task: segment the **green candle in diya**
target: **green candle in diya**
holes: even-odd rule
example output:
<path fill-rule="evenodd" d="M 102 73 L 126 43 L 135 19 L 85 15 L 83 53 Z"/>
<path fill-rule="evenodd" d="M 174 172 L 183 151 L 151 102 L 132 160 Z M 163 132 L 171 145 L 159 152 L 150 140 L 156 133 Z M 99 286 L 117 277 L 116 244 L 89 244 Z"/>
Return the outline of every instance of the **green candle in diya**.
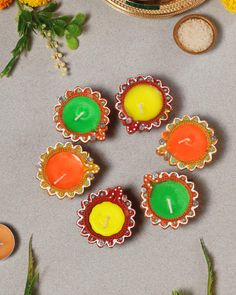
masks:
<path fill-rule="evenodd" d="M 75 142 L 80 140 L 85 143 L 89 141 L 93 141 L 98 140 L 102 141 L 105 140 L 105 134 L 108 128 L 109 120 L 108 116 L 110 112 L 109 108 L 106 106 L 107 102 L 105 99 L 101 98 L 101 94 L 97 91 L 93 92 L 91 88 L 87 88 L 83 89 L 77 86 L 74 90 L 70 90 L 66 91 L 65 96 L 59 98 L 59 104 L 55 106 L 55 111 L 54 120 L 56 123 L 56 127 L 58 131 L 62 131 L 63 136 L 66 138 L 71 138 L 71 140 Z"/>
<path fill-rule="evenodd" d="M 189 195 L 188 191 L 185 186 L 180 183 L 172 180 L 168 180 L 160 183 L 153 183 L 153 188 L 150 197 L 150 205 L 153 211 L 158 215 L 163 218 L 168 219 L 172 219 L 177 218 L 183 214 L 184 214 L 189 204 Z"/>
<path fill-rule="evenodd" d="M 151 219 L 152 223 L 160 225 L 164 229 L 170 226 L 175 229 L 179 227 L 180 224 L 187 224 L 189 218 L 195 217 L 195 210 L 198 206 L 198 193 L 194 189 L 194 183 L 188 181 L 186 176 L 178 174 L 174 172 L 170 173 L 163 172 L 161 173 L 148 174 L 144 176 L 144 182 L 141 193 L 142 203 L 141 207 L 145 210 L 145 216 Z"/>
<path fill-rule="evenodd" d="M 96 131 L 100 120 L 101 115 L 101 111 L 98 105 L 95 101 L 88 97 L 84 96 L 79 96 L 81 97 L 76 97 L 70 100 L 65 106 L 62 112 L 62 117 L 66 127 L 71 131 L 79 133 L 84 134 L 88 132 Z"/>

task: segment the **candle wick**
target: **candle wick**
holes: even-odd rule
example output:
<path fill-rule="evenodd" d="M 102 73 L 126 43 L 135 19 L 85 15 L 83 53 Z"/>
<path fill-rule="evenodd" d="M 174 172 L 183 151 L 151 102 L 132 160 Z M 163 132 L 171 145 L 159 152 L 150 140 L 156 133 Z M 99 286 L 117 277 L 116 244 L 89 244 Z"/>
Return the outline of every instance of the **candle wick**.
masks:
<path fill-rule="evenodd" d="M 173 214 L 173 211 L 171 201 L 168 197 L 167 200 L 167 201 L 170 213 Z"/>
<path fill-rule="evenodd" d="M 139 103 L 138 106 L 140 110 L 141 114 L 143 114 L 144 113 L 143 108 L 143 104 L 141 103 Z"/>
<path fill-rule="evenodd" d="M 53 184 L 55 185 L 63 179 L 67 174 L 65 172 L 64 174 L 54 181 Z"/>
<path fill-rule="evenodd" d="M 191 138 L 187 138 L 183 139 L 177 142 L 180 144 L 183 143 L 189 144 L 191 140 L 189 139 Z"/>
<path fill-rule="evenodd" d="M 0 246 L 4 246 L 4 243 L 0 242 Z"/>
<path fill-rule="evenodd" d="M 108 222 L 110 218 L 110 216 L 107 216 L 103 227 L 105 228 L 103 229 L 106 229 L 108 224 Z"/>
<path fill-rule="evenodd" d="M 84 114 L 84 112 L 82 112 L 78 114 L 74 119 L 76 121 L 80 119 Z"/>

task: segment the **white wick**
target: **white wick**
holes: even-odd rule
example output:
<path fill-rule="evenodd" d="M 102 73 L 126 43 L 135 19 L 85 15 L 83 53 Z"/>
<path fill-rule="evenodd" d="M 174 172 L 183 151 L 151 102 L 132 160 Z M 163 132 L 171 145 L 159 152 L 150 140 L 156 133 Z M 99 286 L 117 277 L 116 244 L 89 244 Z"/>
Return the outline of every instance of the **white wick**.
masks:
<path fill-rule="evenodd" d="M 141 113 L 142 115 L 144 113 L 143 108 L 143 104 L 141 103 L 139 103 L 138 106 Z"/>
<path fill-rule="evenodd" d="M 186 138 L 177 142 L 180 144 L 182 143 L 186 143 L 188 145 L 190 142 L 191 141 L 190 138 Z"/>
<path fill-rule="evenodd" d="M 171 201 L 168 197 L 167 200 L 167 201 L 170 213 L 173 214 L 173 211 Z"/>
<path fill-rule="evenodd" d="M 110 218 L 110 216 L 107 216 L 103 227 L 105 228 L 103 229 L 106 229 Z"/>
<path fill-rule="evenodd" d="M 55 185 L 63 179 L 67 174 L 65 172 L 64 174 L 54 181 L 53 184 Z"/>
<path fill-rule="evenodd" d="M 0 242 L 0 246 L 4 246 L 4 243 Z"/>
<path fill-rule="evenodd" d="M 80 119 L 84 114 L 84 112 L 82 112 L 78 114 L 74 119 L 76 121 Z"/>

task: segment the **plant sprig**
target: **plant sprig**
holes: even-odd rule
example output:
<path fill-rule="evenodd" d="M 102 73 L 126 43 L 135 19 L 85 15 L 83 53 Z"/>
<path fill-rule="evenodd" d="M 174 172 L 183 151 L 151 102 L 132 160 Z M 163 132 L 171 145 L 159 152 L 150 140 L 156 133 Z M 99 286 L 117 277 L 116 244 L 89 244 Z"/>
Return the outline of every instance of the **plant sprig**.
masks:
<path fill-rule="evenodd" d="M 82 32 L 83 26 L 86 20 L 86 16 L 84 14 L 80 13 L 73 17 L 67 15 L 63 16 L 57 15 L 56 12 L 59 7 L 58 3 L 54 2 L 49 3 L 45 8 L 41 9 L 34 9 L 30 7 L 25 5 L 21 5 L 18 0 L 17 2 L 19 9 L 18 24 L 17 29 L 20 37 L 15 47 L 12 51 L 12 57 L 3 70 L 0 74 L 0 77 L 9 76 L 16 64 L 22 54 L 30 50 L 30 48 L 32 33 L 39 33 L 45 37 L 50 36 L 50 41 L 55 42 L 52 44 L 59 44 L 55 41 L 55 37 L 64 37 L 67 45 L 70 49 L 74 50 L 79 47 L 79 42 L 78 38 Z M 57 54 L 57 46 L 50 46 L 51 48 L 55 49 Z M 65 64 L 59 58 L 60 63 Z"/>
<path fill-rule="evenodd" d="M 208 282 L 207 291 L 207 295 L 213 295 L 214 284 L 215 280 L 215 274 L 213 266 L 213 263 L 210 256 L 208 251 L 203 240 L 204 239 L 200 239 L 200 241 L 203 253 L 207 264 L 208 270 Z M 180 291 L 172 290 L 172 295 L 185 295 Z"/>
<path fill-rule="evenodd" d="M 215 274 L 213 266 L 213 263 L 210 256 L 208 251 L 203 240 L 203 239 L 200 240 L 201 244 L 201 245 L 204 255 L 207 264 L 208 270 L 208 280 L 207 295 L 213 295 L 213 290 L 215 279 Z"/>
<path fill-rule="evenodd" d="M 26 284 L 25 291 L 24 295 L 32 295 L 36 284 L 39 280 L 39 274 L 37 270 L 36 272 L 35 258 L 34 260 L 32 245 L 32 237 L 30 238 L 29 247 L 29 251 L 28 271 L 27 280 Z"/>

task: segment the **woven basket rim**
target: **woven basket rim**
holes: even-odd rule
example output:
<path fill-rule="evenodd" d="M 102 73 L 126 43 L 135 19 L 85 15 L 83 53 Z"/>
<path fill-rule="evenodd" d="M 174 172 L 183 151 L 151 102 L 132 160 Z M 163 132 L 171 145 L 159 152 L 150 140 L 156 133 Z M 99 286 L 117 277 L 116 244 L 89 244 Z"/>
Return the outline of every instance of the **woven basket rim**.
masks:
<path fill-rule="evenodd" d="M 109 5 L 117 10 L 126 14 L 135 16 L 139 17 L 152 18 L 158 18 L 169 17 L 185 12 L 202 4 L 207 0 L 172 0 L 169 2 L 162 4 L 159 10 L 151 10 L 139 8 L 132 7 L 125 3 L 127 1 L 125 0 L 103 0 Z"/>

